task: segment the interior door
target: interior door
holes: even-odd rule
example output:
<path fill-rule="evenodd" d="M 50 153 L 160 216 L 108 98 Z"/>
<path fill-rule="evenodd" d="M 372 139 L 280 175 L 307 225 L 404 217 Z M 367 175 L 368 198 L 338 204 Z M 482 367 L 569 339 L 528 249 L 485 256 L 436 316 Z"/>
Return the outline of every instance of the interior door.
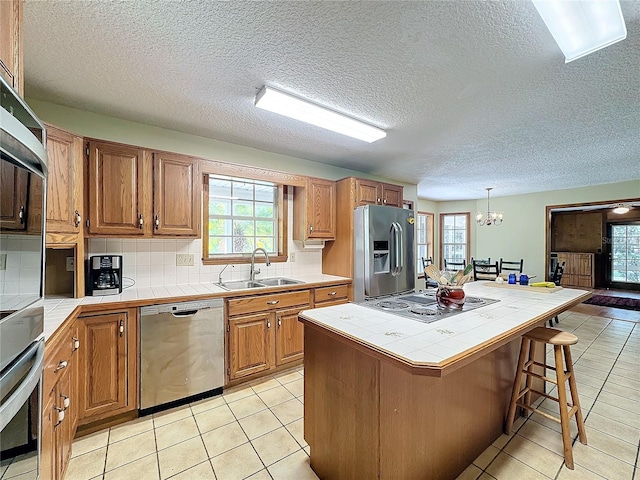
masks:
<path fill-rule="evenodd" d="M 607 286 L 615 288 L 640 290 L 640 222 L 627 222 L 623 223 L 609 223 L 607 226 L 607 250 L 608 258 L 605 275 Z"/>

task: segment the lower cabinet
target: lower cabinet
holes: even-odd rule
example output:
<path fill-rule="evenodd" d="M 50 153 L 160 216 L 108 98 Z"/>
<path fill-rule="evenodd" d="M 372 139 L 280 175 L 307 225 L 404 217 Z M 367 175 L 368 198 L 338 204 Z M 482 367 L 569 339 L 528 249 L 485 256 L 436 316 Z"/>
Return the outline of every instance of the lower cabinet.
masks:
<path fill-rule="evenodd" d="M 297 318 L 300 311 L 310 308 L 310 290 L 258 296 L 250 296 L 227 300 L 227 344 L 228 348 L 227 369 L 227 376 L 230 381 L 269 370 L 303 358 L 304 328 Z"/>
<path fill-rule="evenodd" d="M 85 424 L 137 409 L 138 398 L 137 351 L 138 342 L 137 309 L 130 308 L 121 310 L 79 317 L 78 325 L 81 342 L 85 346 L 80 357 L 80 369 L 84 374 L 80 387 L 78 420 L 79 424 Z"/>
<path fill-rule="evenodd" d="M 78 410 L 78 391 L 77 386 L 79 381 L 78 370 L 80 348 L 81 344 L 77 336 L 77 324 L 75 319 L 71 326 L 63 329 L 60 334 L 51 339 L 45 347 L 45 365 L 43 375 L 41 442 L 41 478 L 45 479 L 58 480 L 63 478 L 66 471 L 71 454 L 71 446 L 76 430 Z"/>

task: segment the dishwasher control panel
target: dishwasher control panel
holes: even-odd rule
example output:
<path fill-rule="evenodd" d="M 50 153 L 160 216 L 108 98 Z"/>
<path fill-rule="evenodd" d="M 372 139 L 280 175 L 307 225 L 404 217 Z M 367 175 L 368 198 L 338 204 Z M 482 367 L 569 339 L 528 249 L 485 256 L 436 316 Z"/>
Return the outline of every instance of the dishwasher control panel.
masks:
<path fill-rule="evenodd" d="M 223 303 L 223 299 L 214 299 L 210 300 L 192 301 L 185 302 L 165 304 L 146 306 L 140 308 L 140 316 L 155 315 L 165 313 L 174 313 L 203 310 L 211 308 L 221 307 Z"/>

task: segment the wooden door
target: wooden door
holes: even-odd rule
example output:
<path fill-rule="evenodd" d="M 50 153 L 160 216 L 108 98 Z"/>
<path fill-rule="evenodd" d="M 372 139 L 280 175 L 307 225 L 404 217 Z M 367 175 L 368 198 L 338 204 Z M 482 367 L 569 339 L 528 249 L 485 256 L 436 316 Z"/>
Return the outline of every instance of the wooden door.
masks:
<path fill-rule="evenodd" d="M 276 322 L 277 326 L 276 335 L 276 365 L 278 366 L 293 361 L 302 359 L 304 354 L 304 325 L 298 321 L 298 313 L 305 308 L 280 311 L 276 311 Z"/>
<path fill-rule="evenodd" d="M 374 181 L 362 179 L 356 179 L 355 192 L 356 197 L 354 202 L 358 205 L 379 204 L 382 202 L 381 195 L 379 190 L 380 184 Z"/>
<path fill-rule="evenodd" d="M 84 373 L 84 378 L 80 382 L 79 423 L 88 423 L 87 419 L 96 420 L 137 408 L 137 372 L 136 350 L 137 341 L 135 312 L 118 312 L 79 318 L 80 341 L 82 346 L 80 353 L 80 371 Z"/>
<path fill-rule="evenodd" d="M 199 177 L 199 160 L 193 158 L 163 153 L 153 153 L 154 205 L 153 231 L 154 235 L 174 235 L 200 237 L 201 197 L 202 182 Z"/>
<path fill-rule="evenodd" d="M 23 58 L 22 51 L 23 47 L 22 40 L 22 10 L 23 12 L 22 0 L 2 0 L 0 3 L 0 72 L 11 86 L 17 91 L 20 96 L 23 96 Z"/>
<path fill-rule="evenodd" d="M 331 181 L 313 178 L 308 181 L 308 193 L 306 197 L 307 218 L 309 223 L 308 230 L 308 238 L 327 239 L 335 239 L 335 226 L 336 202 L 335 197 L 336 191 L 335 182 Z"/>
<path fill-rule="evenodd" d="M 0 220 L 3 230 L 26 230 L 27 220 L 27 208 L 28 174 L 26 170 L 19 168 L 8 162 L 3 160 L 0 164 L 0 187 L 2 190 L 2 194 L 0 206 Z"/>
<path fill-rule="evenodd" d="M 271 367 L 272 347 L 271 331 L 273 314 L 269 312 L 238 317 L 228 320 L 229 348 L 228 370 L 230 380 L 267 370 Z"/>
<path fill-rule="evenodd" d="M 82 138 L 75 136 L 51 126 L 47 126 L 47 151 L 49 172 L 47 182 L 47 209 L 46 224 L 48 233 L 74 233 L 81 232 L 83 194 L 82 175 L 83 143 Z"/>
<path fill-rule="evenodd" d="M 148 213 L 150 201 L 151 187 L 145 160 L 145 152 L 140 148 L 102 142 L 89 141 L 89 206 L 90 216 L 89 233 L 111 235 L 145 235 L 145 224 L 151 220 Z"/>
<path fill-rule="evenodd" d="M 382 204 L 384 205 L 397 207 L 402 208 L 403 198 L 403 188 L 404 187 L 390 184 L 382 184 Z"/>

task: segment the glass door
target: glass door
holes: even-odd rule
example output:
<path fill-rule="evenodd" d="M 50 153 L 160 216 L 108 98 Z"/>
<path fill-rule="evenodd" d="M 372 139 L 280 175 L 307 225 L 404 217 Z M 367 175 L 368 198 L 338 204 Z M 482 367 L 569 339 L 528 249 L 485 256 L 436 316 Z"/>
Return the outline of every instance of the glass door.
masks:
<path fill-rule="evenodd" d="M 640 286 L 640 223 L 624 223 L 622 224 L 610 224 L 610 259 L 609 270 L 610 274 L 609 281 L 612 286 L 619 286 L 617 284 L 623 288 L 632 288 Z"/>

